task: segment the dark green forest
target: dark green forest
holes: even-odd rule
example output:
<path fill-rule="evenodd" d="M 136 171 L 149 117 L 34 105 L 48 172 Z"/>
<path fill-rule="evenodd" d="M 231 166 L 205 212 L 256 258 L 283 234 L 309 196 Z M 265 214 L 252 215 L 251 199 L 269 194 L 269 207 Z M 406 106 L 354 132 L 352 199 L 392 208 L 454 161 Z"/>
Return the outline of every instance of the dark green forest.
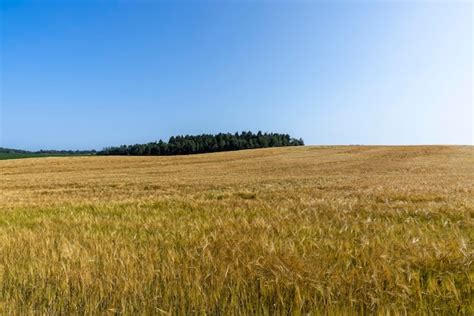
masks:
<path fill-rule="evenodd" d="M 83 151 L 79 150 L 75 151 L 67 150 L 49 150 L 31 151 L 14 149 L 8 148 L 4 148 L 0 147 L 0 160 L 13 159 L 30 158 L 53 157 L 79 156 L 88 155 L 95 155 L 97 151 L 93 150 L 87 150 Z"/>
<path fill-rule="evenodd" d="M 296 139 L 287 134 L 269 133 L 262 133 L 242 132 L 240 133 L 220 133 L 215 135 L 209 134 L 205 134 L 193 136 L 188 135 L 184 136 L 174 136 L 170 138 L 168 142 L 160 141 L 146 144 L 124 145 L 117 147 L 109 147 L 96 154 L 100 155 L 131 155 L 135 156 L 150 155 L 182 155 L 228 151 L 233 151 L 237 150 L 287 146 L 300 146 L 304 145 L 303 139 Z"/>
<path fill-rule="evenodd" d="M 0 154 L 16 154 L 21 155 L 19 154 L 32 155 L 89 155 L 94 154 L 97 152 L 94 150 L 47 150 L 31 151 L 15 149 L 7 148 L 0 147 Z"/>

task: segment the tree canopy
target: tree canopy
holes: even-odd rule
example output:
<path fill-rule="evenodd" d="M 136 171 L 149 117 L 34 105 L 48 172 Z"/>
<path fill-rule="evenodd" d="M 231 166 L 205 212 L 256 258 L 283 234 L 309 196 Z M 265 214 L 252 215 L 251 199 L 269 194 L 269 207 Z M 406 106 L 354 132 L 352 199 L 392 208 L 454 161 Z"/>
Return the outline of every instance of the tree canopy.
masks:
<path fill-rule="evenodd" d="M 181 155 L 239 150 L 271 147 L 292 146 L 300 146 L 304 145 L 303 139 L 296 139 L 291 137 L 287 134 L 269 133 L 262 133 L 242 132 L 240 133 L 221 133 L 214 135 L 210 134 L 178 136 L 171 136 L 168 142 L 159 141 L 146 144 L 124 145 L 117 147 L 109 147 L 105 148 L 100 152 L 97 153 L 100 155 L 132 155 L 136 156 L 153 155 Z"/>
<path fill-rule="evenodd" d="M 96 154 L 96 150 L 46 150 L 32 151 L 15 149 L 7 148 L 0 147 L 0 153 L 5 154 L 41 154 L 62 155 L 92 155 Z"/>

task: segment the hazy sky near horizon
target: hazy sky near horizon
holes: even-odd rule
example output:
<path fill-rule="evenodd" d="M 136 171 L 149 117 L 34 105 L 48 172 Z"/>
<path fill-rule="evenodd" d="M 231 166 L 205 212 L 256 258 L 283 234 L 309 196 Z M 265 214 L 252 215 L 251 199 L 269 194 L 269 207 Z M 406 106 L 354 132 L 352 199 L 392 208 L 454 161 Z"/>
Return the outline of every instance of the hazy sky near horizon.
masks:
<path fill-rule="evenodd" d="M 0 146 L 29 149 L 99 149 L 105 146 L 147 142 L 167 138 L 172 135 L 229 132 L 246 130 L 284 132 L 304 139 L 307 144 L 473 144 L 473 4 L 469 2 L 381 1 L 342 1 L 330 2 L 258 1 L 206 2 L 168 1 L 16 1 L 2 0 L 0 5 L 1 47 Z"/>

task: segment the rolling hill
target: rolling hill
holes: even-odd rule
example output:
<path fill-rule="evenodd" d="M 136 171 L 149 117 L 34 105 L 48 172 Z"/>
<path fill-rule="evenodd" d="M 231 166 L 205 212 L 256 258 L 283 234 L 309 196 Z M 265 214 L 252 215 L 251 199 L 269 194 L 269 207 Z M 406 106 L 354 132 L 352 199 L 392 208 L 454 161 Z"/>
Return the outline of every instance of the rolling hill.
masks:
<path fill-rule="evenodd" d="M 122 313 L 223 314 L 370 313 L 378 312 L 472 314 L 472 286 L 474 191 L 474 148 L 469 146 L 411 146 L 407 147 L 359 146 L 309 147 L 266 148 L 265 149 L 171 157 L 71 157 L 0 161 L 0 310 L 4 313 Z"/>

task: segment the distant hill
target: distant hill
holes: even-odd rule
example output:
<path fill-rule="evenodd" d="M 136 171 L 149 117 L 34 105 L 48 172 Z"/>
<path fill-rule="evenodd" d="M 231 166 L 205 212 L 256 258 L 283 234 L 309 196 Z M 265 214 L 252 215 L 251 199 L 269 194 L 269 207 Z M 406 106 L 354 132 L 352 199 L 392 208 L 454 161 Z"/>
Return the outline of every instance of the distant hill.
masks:
<path fill-rule="evenodd" d="M 95 155 L 97 151 L 80 151 L 54 150 L 50 150 L 30 151 L 0 147 L 0 160 L 10 159 L 29 158 L 62 156 L 85 155 Z"/>
<path fill-rule="evenodd" d="M 109 147 L 98 153 L 100 155 L 124 155 L 147 156 L 183 155 L 229 151 L 272 147 L 295 146 L 303 146 L 305 142 L 301 139 L 292 138 L 289 134 L 267 133 L 259 132 L 255 134 L 251 132 L 232 133 L 220 133 L 215 135 L 209 134 L 204 134 L 193 136 L 188 135 L 184 136 L 174 136 L 170 138 L 168 142 L 161 141 L 144 144 L 124 145 L 117 147 Z"/>
<path fill-rule="evenodd" d="M 88 154 L 94 154 L 97 152 L 94 150 L 50 150 L 30 151 L 0 147 L 0 153 L 5 154 L 52 154 L 67 155 Z"/>
<path fill-rule="evenodd" d="M 7 148 L 0 147 L 0 154 L 26 154 L 31 152 L 29 152 L 24 150 L 20 150 Z"/>
<path fill-rule="evenodd" d="M 273 133 L 262 133 L 242 132 L 240 133 L 228 133 L 176 136 L 171 136 L 168 142 L 161 141 L 144 144 L 124 145 L 117 147 L 108 147 L 98 152 L 94 150 L 49 150 L 31 151 L 7 148 L 0 147 L 0 159 L 8 159 L 59 156 L 86 155 L 97 155 L 154 156 L 185 155 L 193 154 L 219 152 L 273 147 L 300 146 L 304 145 L 303 139 L 296 139 L 287 134 Z"/>

